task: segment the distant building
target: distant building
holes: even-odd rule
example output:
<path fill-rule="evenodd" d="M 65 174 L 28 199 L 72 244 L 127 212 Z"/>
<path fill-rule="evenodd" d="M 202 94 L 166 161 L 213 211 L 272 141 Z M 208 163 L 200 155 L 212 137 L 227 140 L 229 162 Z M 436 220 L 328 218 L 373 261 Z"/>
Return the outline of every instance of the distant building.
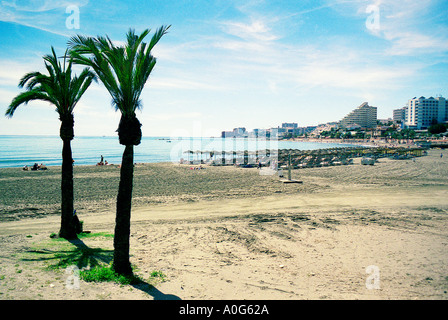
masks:
<path fill-rule="evenodd" d="M 276 128 L 273 127 L 273 128 L 268 129 L 270 138 L 273 139 L 279 138 L 285 136 L 286 132 L 287 134 L 287 129 L 278 127 Z"/>
<path fill-rule="evenodd" d="M 343 127 L 348 127 L 356 125 L 360 126 L 362 128 L 372 128 L 376 127 L 377 121 L 377 107 L 369 106 L 367 102 L 365 102 L 351 112 L 340 121 L 340 125 Z"/>
<path fill-rule="evenodd" d="M 299 128 L 297 123 L 282 123 L 282 129 L 286 130 L 285 131 L 285 134 L 290 134 L 294 136 L 296 136 L 302 134 L 303 130 L 302 130 Z"/>
<path fill-rule="evenodd" d="M 259 139 L 269 138 L 269 134 L 268 130 L 264 129 L 255 128 L 257 129 L 253 129 L 253 131 L 248 133 L 248 137 L 253 138 L 261 138 Z"/>
<path fill-rule="evenodd" d="M 223 138 L 233 138 L 248 137 L 248 133 L 244 127 L 240 127 L 238 128 L 234 128 L 233 131 L 222 131 L 221 136 Z"/>
<path fill-rule="evenodd" d="M 233 132 L 236 137 L 241 137 L 245 135 L 246 133 L 246 128 L 244 127 L 238 127 L 240 128 L 235 128 L 234 127 Z"/>
<path fill-rule="evenodd" d="M 439 123 L 443 123 L 448 121 L 448 102 L 445 98 L 441 97 L 433 98 L 434 97 L 427 98 L 423 97 L 417 98 L 415 97 L 409 100 L 407 105 L 405 108 L 405 126 L 409 128 L 418 129 L 416 130 L 426 129 L 433 124 Z"/>
<path fill-rule="evenodd" d="M 224 138 L 230 138 L 234 136 L 233 131 L 222 131 L 221 137 Z"/>
<path fill-rule="evenodd" d="M 378 119 L 377 122 L 378 124 L 383 125 L 387 125 L 392 122 L 393 122 L 393 119 L 392 118 L 389 118 L 385 119 Z"/>
<path fill-rule="evenodd" d="M 312 135 L 315 136 L 319 136 L 322 132 L 327 131 L 331 131 L 332 129 L 336 129 L 338 126 L 338 124 L 333 122 L 331 123 L 321 124 L 316 127 L 315 126 L 313 132 L 312 130 Z"/>
<path fill-rule="evenodd" d="M 317 127 L 318 126 L 308 126 L 306 127 L 299 127 L 296 129 L 295 130 L 297 136 L 300 136 L 312 134 Z"/>
<path fill-rule="evenodd" d="M 405 121 L 405 113 L 406 107 L 404 107 L 402 108 L 393 110 L 393 121 L 397 123 L 404 123 Z"/>
<path fill-rule="evenodd" d="M 296 129 L 298 128 L 298 124 L 296 123 L 282 123 L 282 128 L 287 129 Z"/>

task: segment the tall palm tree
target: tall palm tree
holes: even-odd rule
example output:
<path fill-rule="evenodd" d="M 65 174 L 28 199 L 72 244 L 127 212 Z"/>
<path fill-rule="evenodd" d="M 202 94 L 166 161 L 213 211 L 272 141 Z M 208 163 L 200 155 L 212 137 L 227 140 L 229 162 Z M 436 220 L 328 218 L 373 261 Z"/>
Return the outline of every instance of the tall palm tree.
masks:
<path fill-rule="evenodd" d="M 112 104 L 116 110 L 121 112 L 121 119 L 117 130 L 119 138 L 119 143 L 125 146 L 123 153 L 118 194 L 117 198 L 116 219 L 114 241 L 114 256 L 113 267 L 115 272 L 125 275 L 132 275 L 132 270 L 129 258 L 129 246 L 131 207 L 132 203 L 134 146 L 139 145 L 142 137 L 141 124 L 136 116 L 135 111 L 142 108 L 140 97 L 145 84 L 156 63 L 156 59 L 152 56 L 151 51 L 161 38 L 168 31 L 169 26 L 162 26 L 154 34 L 149 44 L 142 41 L 150 33 L 149 29 L 143 31 L 141 35 L 136 35 L 134 30 L 130 29 L 127 35 L 127 40 L 124 46 L 116 46 L 109 37 L 86 37 L 78 35 L 69 40 L 70 55 L 75 63 L 91 67 L 109 92 L 112 98 Z"/>
<path fill-rule="evenodd" d="M 6 117 L 12 117 L 19 106 L 34 100 L 41 100 L 46 101 L 55 106 L 61 122 L 60 132 L 60 136 L 63 141 L 62 158 L 61 199 L 61 224 L 59 236 L 68 239 L 73 239 L 77 238 L 76 225 L 73 219 L 74 207 L 73 203 L 74 199 L 73 190 L 73 169 L 71 145 L 71 141 L 74 137 L 74 119 L 73 112 L 74 108 L 93 80 L 96 80 L 95 74 L 86 68 L 81 72 L 79 76 L 72 76 L 72 60 L 67 61 L 64 55 L 63 65 L 59 62 L 53 47 L 51 47 L 52 55 L 47 55 L 43 57 L 48 75 L 37 72 L 32 72 L 25 75 L 19 82 L 19 88 L 25 87 L 26 91 L 22 92 L 13 99 L 6 112 Z"/>

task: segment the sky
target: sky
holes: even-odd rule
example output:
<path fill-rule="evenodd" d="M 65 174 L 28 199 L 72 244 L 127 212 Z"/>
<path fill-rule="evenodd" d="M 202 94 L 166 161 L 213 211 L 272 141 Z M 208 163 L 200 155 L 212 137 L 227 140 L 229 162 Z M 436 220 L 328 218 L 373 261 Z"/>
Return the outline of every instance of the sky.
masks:
<path fill-rule="evenodd" d="M 399 1 L 385 0 L 245 0 L 157 0 L 143 1 L 93 0 L 61 1 L 37 0 L 0 0 L 0 113 L 4 114 L 10 102 L 21 90 L 17 86 L 21 77 L 31 71 L 45 72 L 43 56 L 51 52 L 52 45 L 60 56 L 65 52 L 69 38 L 77 34 L 90 36 L 107 35 L 119 45 L 130 28 L 139 33 L 148 28 L 153 32 L 162 25 L 172 26 L 152 51 L 157 63 L 141 95 L 143 109 L 137 112 L 144 136 L 220 136 L 222 131 L 244 126 L 248 130 L 281 126 L 282 122 L 296 122 L 300 126 L 308 126 L 340 120 L 353 109 L 365 102 L 377 107 L 379 119 L 391 118 L 393 110 L 402 107 L 414 96 L 448 96 L 448 0 Z M 94 83 L 75 107 L 75 136 L 114 136 L 121 115 L 112 108 L 110 95 L 101 83 Z M 53 106 L 45 102 L 36 101 L 19 107 L 11 120 L 0 115 L 0 135 L 58 135 L 60 122 Z"/>

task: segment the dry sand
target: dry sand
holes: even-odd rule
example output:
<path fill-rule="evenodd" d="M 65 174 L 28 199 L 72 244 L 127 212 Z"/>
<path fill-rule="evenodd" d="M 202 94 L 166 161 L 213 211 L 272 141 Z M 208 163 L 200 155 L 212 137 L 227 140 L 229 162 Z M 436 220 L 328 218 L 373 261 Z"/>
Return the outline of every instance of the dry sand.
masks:
<path fill-rule="evenodd" d="M 145 283 L 138 285 L 121 285 L 113 283 L 89 283 L 81 281 L 78 289 L 69 289 L 65 283 L 70 276 L 64 269 L 53 270 L 45 267 L 56 261 L 47 259 L 50 253 L 70 254 L 77 244 L 49 239 L 50 232 L 57 232 L 60 221 L 57 213 L 59 168 L 52 168 L 47 172 L 22 172 L 17 169 L 0 169 L 0 190 L 3 197 L 0 209 L 0 299 L 289 299 L 448 299 L 448 272 L 446 264 L 448 256 L 448 151 L 431 150 L 428 156 L 411 161 L 382 159 L 374 166 L 353 165 L 347 166 L 294 170 L 293 178 L 302 180 L 304 184 L 282 184 L 277 177 L 258 175 L 257 169 L 221 168 L 210 167 L 205 170 L 191 170 L 187 167 L 171 164 L 137 165 L 131 231 L 131 261 Z M 86 231 L 112 233 L 114 226 L 114 205 L 118 174 L 118 168 L 75 167 L 76 206 Z M 98 236 L 81 240 L 106 262 L 110 260 L 113 247 L 111 237 Z M 165 281 L 150 282 L 150 272 L 161 271 L 166 275 Z M 379 276 L 372 289 L 372 272 L 369 266 L 375 266 Z M 35 189 L 40 185 L 45 185 L 46 193 Z"/>

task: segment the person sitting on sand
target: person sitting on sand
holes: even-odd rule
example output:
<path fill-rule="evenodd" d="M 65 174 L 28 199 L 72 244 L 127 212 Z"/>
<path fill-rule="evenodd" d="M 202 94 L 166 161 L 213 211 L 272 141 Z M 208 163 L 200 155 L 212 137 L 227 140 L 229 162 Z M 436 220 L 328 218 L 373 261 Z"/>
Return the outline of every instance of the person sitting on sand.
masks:
<path fill-rule="evenodd" d="M 38 170 L 39 167 L 37 163 L 35 163 L 31 169 L 31 170 L 35 171 Z"/>
<path fill-rule="evenodd" d="M 97 163 L 97 166 L 101 166 L 104 165 L 104 159 L 102 154 L 101 157 L 100 162 Z"/>
<path fill-rule="evenodd" d="M 23 168 L 23 171 L 28 171 L 29 169 L 27 165 L 26 164 Z"/>

